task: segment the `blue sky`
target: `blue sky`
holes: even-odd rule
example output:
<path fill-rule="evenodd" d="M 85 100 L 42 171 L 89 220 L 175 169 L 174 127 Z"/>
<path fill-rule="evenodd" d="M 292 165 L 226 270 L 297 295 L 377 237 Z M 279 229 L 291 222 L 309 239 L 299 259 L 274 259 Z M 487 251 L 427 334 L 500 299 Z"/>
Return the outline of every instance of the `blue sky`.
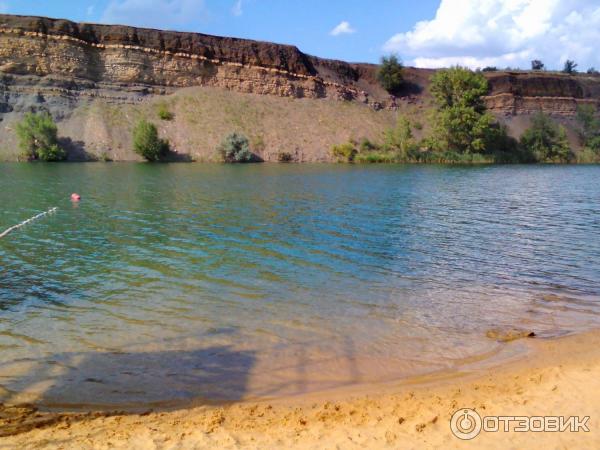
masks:
<path fill-rule="evenodd" d="M 353 0 L 83 0 L 76 2 L 72 0 L 0 0 L 0 11 L 15 14 L 52 16 L 79 21 L 125 24 L 248 38 L 296 45 L 305 52 L 319 56 L 350 61 L 376 62 L 384 54 L 397 53 L 407 64 L 422 67 L 440 67 L 459 64 L 474 68 L 488 66 L 529 68 L 531 59 L 542 59 L 548 68 L 561 68 L 566 59 L 572 59 L 579 63 L 580 71 L 593 66 L 600 70 L 600 53 L 596 50 L 600 37 L 600 0 L 594 0 Z"/>

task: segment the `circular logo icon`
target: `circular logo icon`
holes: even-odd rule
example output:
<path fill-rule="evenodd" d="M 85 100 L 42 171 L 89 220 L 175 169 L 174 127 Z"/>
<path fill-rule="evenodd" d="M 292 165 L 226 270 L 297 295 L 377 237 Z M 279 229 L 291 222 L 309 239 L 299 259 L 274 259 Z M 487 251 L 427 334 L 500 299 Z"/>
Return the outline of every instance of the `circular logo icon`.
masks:
<path fill-rule="evenodd" d="M 453 415 L 450 422 L 450 427 L 453 434 L 458 438 L 464 440 L 469 440 L 473 439 L 481 432 L 482 426 L 482 420 L 479 414 L 472 409 L 465 409 L 467 408 L 456 411 Z"/>

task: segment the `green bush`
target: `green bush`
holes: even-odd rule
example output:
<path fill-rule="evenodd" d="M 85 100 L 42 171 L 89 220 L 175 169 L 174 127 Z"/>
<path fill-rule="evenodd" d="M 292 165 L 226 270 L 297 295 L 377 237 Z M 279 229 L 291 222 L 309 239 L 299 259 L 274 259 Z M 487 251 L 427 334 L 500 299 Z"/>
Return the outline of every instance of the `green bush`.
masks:
<path fill-rule="evenodd" d="M 60 147 L 56 144 L 54 144 L 49 147 L 43 148 L 38 149 L 38 156 L 40 160 L 45 161 L 61 161 L 66 159 L 66 154 L 65 150 Z"/>
<path fill-rule="evenodd" d="M 355 143 L 351 142 L 347 142 L 342 144 L 332 146 L 331 151 L 332 155 L 337 158 L 339 162 L 353 162 L 358 152 Z"/>
<path fill-rule="evenodd" d="M 383 147 L 386 151 L 395 153 L 397 159 L 401 160 L 406 158 L 410 148 L 414 145 L 413 140 L 413 136 L 410 122 L 406 118 L 402 116 L 398 118 L 396 126 L 386 132 Z"/>
<path fill-rule="evenodd" d="M 384 163 L 398 162 L 398 154 L 385 147 L 372 142 L 367 138 L 363 138 L 358 145 L 353 139 L 345 143 L 333 146 L 331 150 L 333 156 L 337 158 L 338 162 L 374 163 Z"/>
<path fill-rule="evenodd" d="M 578 106 L 576 119 L 579 125 L 579 133 L 582 144 L 587 147 L 595 151 L 600 151 L 600 120 L 596 106 L 589 104 L 583 104 Z"/>
<path fill-rule="evenodd" d="M 412 135 L 410 129 L 410 123 L 401 117 L 396 127 L 387 131 L 385 137 L 385 141 L 383 145 L 372 142 L 367 138 L 363 138 L 358 145 L 352 140 L 332 147 L 332 154 L 341 162 L 372 163 L 385 163 L 416 162 L 416 155 L 418 151 L 416 147 L 412 142 Z"/>
<path fill-rule="evenodd" d="M 134 151 L 149 161 L 153 162 L 158 161 L 165 157 L 169 151 L 169 142 L 158 137 L 158 130 L 154 124 L 142 119 L 137 124 L 133 131 L 133 143 Z"/>
<path fill-rule="evenodd" d="M 550 117 L 540 111 L 539 113 L 535 114 L 532 120 L 532 125 L 525 131 L 521 137 L 520 143 L 522 151 L 530 154 L 533 160 L 540 162 L 568 162 L 573 156 L 568 143 L 565 128 L 555 123 Z"/>
<path fill-rule="evenodd" d="M 370 152 L 364 153 L 358 153 L 355 157 L 354 161 L 358 163 L 389 163 L 398 162 L 395 155 L 383 151 L 379 151 L 375 150 Z"/>
<path fill-rule="evenodd" d="M 482 74 L 473 72 L 468 69 L 459 67 L 454 67 L 449 69 L 437 71 L 431 79 L 431 91 L 437 106 L 433 122 L 433 133 L 425 142 L 425 147 L 431 150 L 449 154 L 449 158 L 456 159 L 453 154 L 479 154 L 486 155 L 483 160 L 493 159 L 499 154 L 505 161 L 507 153 L 514 152 L 517 160 L 517 146 L 515 141 L 507 135 L 506 128 L 499 125 L 491 114 L 487 112 L 483 99 L 488 91 L 488 82 Z M 458 158 L 470 162 L 482 162 L 481 158 L 472 158 Z M 442 159 L 449 159 L 445 155 Z"/>
<path fill-rule="evenodd" d="M 366 153 L 371 152 L 376 150 L 380 147 L 379 146 L 372 142 L 367 138 L 363 138 L 360 143 L 359 146 L 359 153 Z"/>
<path fill-rule="evenodd" d="M 403 83 L 403 77 L 402 73 L 403 69 L 403 65 L 396 55 L 392 55 L 388 57 L 382 57 L 381 61 L 381 65 L 377 73 L 378 80 L 383 88 L 390 93 L 397 94 Z"/>
<path fill-rule="evenodd" d="M 589 148 L 585 148 L 578 152 L 575 157 L 577 163 L 587 164 L 596 163 L 600 163 L 600 152 L 595 151 Z"/>
<path fill-rule="evenodd" d="M 162 103 L 158 105 L 158 115 L 161 120 L 166 121 L 170 121 L 174 119 L 174 113 L 170 112 L 166 104 Z"/>
<path fill-rule="evenodd" d="M 600 153 L 600 136 L 596 136 L 592 138 L 586 143 L 587 147 L 597 153 Z"/>
<path fill-rule="evenodd" d="M 17 124 L 16 131 L 19 142 L 19 146 L 22 151 L 24 156 L 29 160 L 58 161 L 65 160 L 67 156 L 66 151 L 58 145 L 57 131 L 57 127 L 51 116 L 47 113 L 38 113 L 40 114 L 27 113 L 21 122 Z"/>
<path fill-rule="evenodd" d="M 243 163 L 252 162 L 255 156 L 251 153 L 249 142 L 246 136 L 236 133 L 230 133 L 222 142 L 217 149 L 218 152 L 221 157 L 222 161 L 229 163 Z"/>

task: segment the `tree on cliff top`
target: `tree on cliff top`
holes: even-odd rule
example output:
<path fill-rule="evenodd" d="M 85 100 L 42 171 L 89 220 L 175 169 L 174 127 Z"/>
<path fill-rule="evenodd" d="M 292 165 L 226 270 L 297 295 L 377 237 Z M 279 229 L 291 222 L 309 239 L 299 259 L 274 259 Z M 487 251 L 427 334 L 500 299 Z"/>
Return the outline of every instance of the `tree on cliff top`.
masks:
<path fill-rule="evenodd" d="M 161 160 L 169 151 L 169 142 L 158 137 L 158 131 L 155 125 L 147 121 L 142 119 L 137 124 L 133 132 L 133 141 L 134 151 L 138 154 L 142 156 L 147 160 L 153 162 Z"/>
<path fill-rule="evenodd" d="M 537 60 L 531 60 L 531 66 L 532 70 L 536 71 L 540 71 L 545 69 L 545 67 L 544 63 L 540 60 L 535 59 Z"/>
<path fill-rule="evenodd" d="M 67 154 L 58 144 L 57 131 L 57 127 L 51 116 L 47 112 L 38 114 L 30 113 L 25 114 L 24 118 L 21 122 L 17 124 L 16 131 L 19 141 L 19 146 L 28 160 L 33 160 L 38 159 L 44 161 L 60 161 L 66 159 Z"/>
<path fill-rule="evenodd" d="M 457 66 L 449 69 L 439 70 L 432 76 L 430 90 L 436 102 L 439 109 L 443 109 L 457 106 L 460 107 L 471 107 L 481 113 L 485 108 L 482 97 L 488 93 L 488 83 L 485 77 L 481 73 L 477 73 L 465 68 Z"/>
<path fill-rule="evenodd" d="M 578 64 L 571 60 L 566 60 L 564 66 L 563 71 L 564 73 L 573 74 L 577 72 L 576 67 L 577 69 Z"/>
<path fill-rule="evenodd" d="M 388 57 L 382 57 L 381 61 L 381 65 L 377 73 L 377 79 L 385 90 L 392 94 L 397 94 L 402 86 L 403 82 L 403 77 L 402 73 L 403 67 L 402 63 L 395 54 Z"/>

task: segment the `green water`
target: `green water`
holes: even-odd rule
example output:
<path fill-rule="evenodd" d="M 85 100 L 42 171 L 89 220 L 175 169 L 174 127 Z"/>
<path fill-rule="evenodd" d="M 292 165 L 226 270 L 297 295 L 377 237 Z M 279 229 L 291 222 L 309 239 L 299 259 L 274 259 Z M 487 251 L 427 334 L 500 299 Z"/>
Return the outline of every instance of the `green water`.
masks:
<path fill-rule="evenodd" d="M 0 239 L 0 402 L 33 401 L 56 408 L 156 405 L 288 395 L 361 383 L 385 381 L 459 367 L 468 361 L 491 358 L 503 347 L 484 335 L 491 328 L 533 329 L 541 338 L 597 327 L 600 309 L 600 166 L 502 166 L 486 167 L 303 165 L 169 165 L 97 164 L 0 164 L 0 231 L 54 206 L 59 210 Z M 68 200 L 72 191 L 82 194 L 83 202 L 74 205 Z"/>

